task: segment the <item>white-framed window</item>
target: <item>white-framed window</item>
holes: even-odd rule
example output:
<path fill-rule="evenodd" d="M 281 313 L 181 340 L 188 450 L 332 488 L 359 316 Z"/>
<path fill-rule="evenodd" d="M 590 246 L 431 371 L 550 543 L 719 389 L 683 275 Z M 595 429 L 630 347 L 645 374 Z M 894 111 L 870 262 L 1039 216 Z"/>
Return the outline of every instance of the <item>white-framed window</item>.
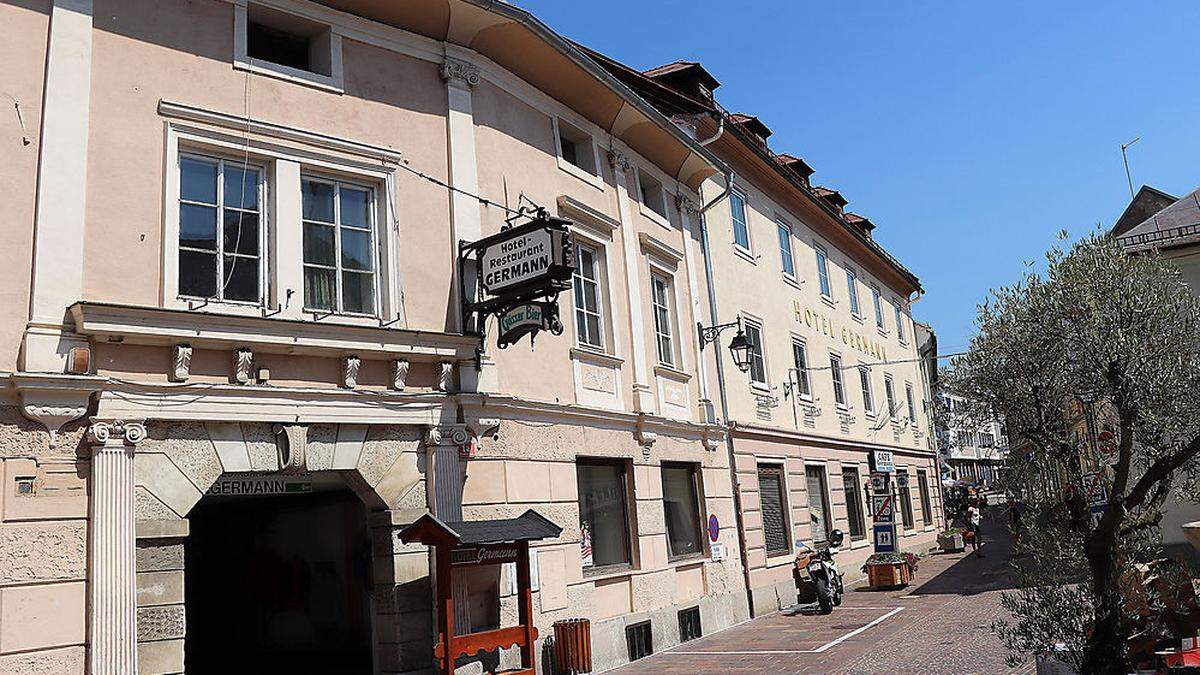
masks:
<path fill-rule="evenodd" d="M 846 268 L 847 288 L 847 292 L 851 314 L 855 317 L 861 317 L 861 311 L 857 287 L 857 279 L 856 274 L 853 269 Z"/>
<path fill-rule="evenodd" d="M 573 278 L 576 332 L 577 343 L 581 346 L 603 351 L 606 349 L 606 306 L 605 271 L 603 250 L 592 245 L 576 242 L 576 268 Z"/>
<path fill-rule="evenodd" d="M 734 187 L 729 194 L 729 199 L 734 241 L 735 246 L 749 253 L 751 249 L 751 240 L 749 235 L 745 195 Z"/>
<path fill-rule="evenodd" d="M 654 317 L 654 326 L 658 359 L 660 364 L 672 367 L 677 366 L 677 358 L 674 338 L 675 310 L 673 281 L 668 276 L 658 273 L 651 273 L 651 300 Z"/>
<path fill-rule="evenodd" d="M 769 383 L 767 381 L 762 325 L 754 321 L 744 320 L 744 327 L 745 333 L 750 345 L 750 363 L 749 374 L 753 385 L 765 386 Z"/>
<path fill-rule="evenodd" d="M 821 295 L 827 298 L 832 298 L 832 293 L 828 267 L 828 257 L 824 249 L 820 247 L 814 247 L 816 259 L 819 287 Z"/>
<path fill-rule="evenodd" d="M 896 329 L 897 337 L 900 344 L 905 344 L 907 340 L 906 332 L 904 327 L 903 314 L 900 301 L 896 301 L 894 304 Z"/>
<path fill-rule="evenodd" d="M 910 383 L 906 383 L 905 387 L 907 411 L 910 422 L 915 426 L 917 422 L 916 415 L 915 401 L 913 385 Z"/>
<path fill-rule="evenodd" d="M 637 178 L 640 204 L 656 216 L 658 221 L 665 222 L 668 216 L 666 194 L 663 184 L 649 172 L 639 167 L 637 174 Z"/>
<path fill-rule="evenodd" d="M 368 186 L 311 175 L 302 175 L 301 184 L 303 235 L 304 282 L 303 298 L 305 311 L 377 316 L 377 273 L 375 206 L 375 190 Z"/>
<path fill-rule="evenodd" d="M 559 166 L 568 173 L 580 178 L 598 188 L 603 189 L 603 184 L 601 178 L 599 154 L 593 136 L 577 126 L 561 118 L 554 117 L 553 122 Z"/>
<path fill-rule="evenodd" d="M 897 419 L 897 409 L 894 389 L 893 378 L 889 375 L 885 375 L 885 389 L 886 401 L 888 408 L 888 415 L 891 421 L 895 422 Z"/>
<path fill-rule="evenodd" d="M 330 25 L 307 17 L 250 2 L 245 4 L 235 4 L 233 64 L 235 68 L 339 92 L 343 91 L 344 83 L 341 33 Z"/>
<path fill-rule="evenodd" d="M 865 366 L 859 366 L 858 371 L 864 409 L 864 414 L 870 416 L 874 416 L 874 408 L 873 395 L 869 368 Z"/>
<path fill-rule="evenodd" d="M 811 386 L 806 342 L 794 338 L 792 343 L 797 392 L 798 396 L 805 399 L 811 399 Z"/>
<path fill-rule="evenodd" d="M 881 330 L 885 330 L 885 324 L 880 289 L 876 286 L 872 285 L 871 289 L 877 327 Z"/>
<path fill-rule="evenodd" d="M 842 362 L 840 355 L 834 354 L 830 354 L 830 368 L 835 404 L 841 407 L 845 407 L 846 403 L 845 390 L 843 381 Z"/>
<path fill-rule="evenodd" d="M 781 270 L 786 277 L 793 279 L 795 278 L 795 263 L 792 242 L 792 231 L 790 225 L 781 220 L 777 220 L 777 229 L 781 260 Z"/>
<path fill-rule="evenodd" d="M 178 292 L 180 297 L 259 305 L 263 302 L 266 276 L 263 253 L 265 246 L 265 169 L 249 162 L 181 152 L 178 159 Z"/>

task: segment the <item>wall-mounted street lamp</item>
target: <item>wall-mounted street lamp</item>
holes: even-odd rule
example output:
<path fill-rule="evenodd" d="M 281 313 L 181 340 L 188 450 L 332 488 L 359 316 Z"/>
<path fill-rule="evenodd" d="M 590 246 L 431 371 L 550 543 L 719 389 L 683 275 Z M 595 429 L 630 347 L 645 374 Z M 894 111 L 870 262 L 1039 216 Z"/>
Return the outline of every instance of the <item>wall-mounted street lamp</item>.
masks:
<path fill-rule="evenodd" d="M 701 323 L 697 323 L 701 352 L 706 345 L 717 341 L 721 332 L 729 328 L 736 327 L 738 331 L 729 344 L 729 348 L 733 361 L 742 372 L 748 372 L 751 362 L 751 355 L 752 345 L 744 333 L 740 317 L 738 321 L 715 325 L 711 327 L 704 327 Z"/>

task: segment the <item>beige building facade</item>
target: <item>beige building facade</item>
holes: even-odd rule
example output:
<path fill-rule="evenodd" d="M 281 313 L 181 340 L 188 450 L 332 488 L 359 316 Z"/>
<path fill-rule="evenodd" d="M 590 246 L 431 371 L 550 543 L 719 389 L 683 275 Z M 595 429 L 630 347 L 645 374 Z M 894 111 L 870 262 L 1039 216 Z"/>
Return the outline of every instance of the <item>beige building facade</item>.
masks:
<path fill-rule="evenodd" d="M 189 673 L 329 668 L 342 672 L 429 672 L 434 642 L 429 550 L 400 542 L 396 533 L 427 511 L 446 521 L 506 518 L 533 509 L 562 527 L 561 536 L 534 544 L 535 622 L 545 640 L 556 618 L 589 617 L 597 671 L 628 661 L 627 626 L 647 627 L 658 650 L 680 641 L 681 611 L 711 633 L 748 614 L 724 430 L 702 416 L 697 347 L 687 336 L 702 283 L 689 214 L 673 197 L 691 195 L 721 166 L 712 154 L 530 15 L 509 5 L 458 0 L 421 3 L 200 0 L 147 4 L 133 0 L 25 0 L 0 4 L 7 90 L 19 115 L 3 115 L 4 265 L 0 359 L 6 385 L 0 417 L 0 673 Z M 581 255 L 575 291 L 559 297 L 565 331 L 497 350 L 494 319 L 485 340 L 463 332 L 457 246 L 496 232 L 530 204 L 569 220 Z M 515 622 L 514 570 L 494 566 L 456 585 L 457 625 L 478 631 Z M 653 210 L 635 197 L 653 181 L 659 190 Z M 727 525 L 712 542 L 703 528 L 711 515 Z"/>

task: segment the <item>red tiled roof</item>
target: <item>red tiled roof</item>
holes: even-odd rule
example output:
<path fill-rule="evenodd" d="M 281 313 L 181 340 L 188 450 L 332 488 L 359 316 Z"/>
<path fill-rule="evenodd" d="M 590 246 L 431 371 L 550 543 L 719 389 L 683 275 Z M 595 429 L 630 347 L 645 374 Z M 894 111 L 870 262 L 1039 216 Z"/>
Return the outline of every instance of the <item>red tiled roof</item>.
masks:
<path fill-rule="evenodd" d="M 859 227 L 866 232 L 870 232 L 875 228 L 875 224 L 867 218 L 858 214 L 850 212 L 844 214 L 845 219 L 851 224 Z"/>
<path fill-rule="evenodd" d="M 797 172 L 806 179 L 815 172 L 803 159 L 787 153 L 776 154 L 774 160 L 779 164 L 790 168 Z"/>
<path fill-rule="evenodd" d="M 812 191 L 819 197 L 833 204 L 838 208 L 844 207 L 849 202 L 838 191 L 821 186 L 814 186 Z"/>
<path fill-rule="evenodd" d="M 765 140 L 773 133 L 761 120 L 755 116 L 747 115 L 739 113 L 734 113 L 729 115 L 729 119 L 733 124 L 745 127 L 748 131 Z"/>

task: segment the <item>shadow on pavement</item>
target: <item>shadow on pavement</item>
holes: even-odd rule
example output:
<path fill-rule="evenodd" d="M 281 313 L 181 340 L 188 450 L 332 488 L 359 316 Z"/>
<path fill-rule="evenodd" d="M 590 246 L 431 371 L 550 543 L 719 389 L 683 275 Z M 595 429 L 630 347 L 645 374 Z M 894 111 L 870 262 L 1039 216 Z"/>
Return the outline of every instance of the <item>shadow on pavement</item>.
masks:
<path fill-rule="evenodd" d="M 1007 523 L 1007 508 L 993 508 L 985 514 L 983 529 L 983 545 L 980 550 L 984 557 L 978 558 L 969 548 L 966 554 L 951 566 L 913 589 L 910 595 L 950 595 L 971 596 L 986 592 L 1012 589 L 1016 587 L 1016 580 L 1011 567 L 1012 552 L 1011 537 Z"/>

